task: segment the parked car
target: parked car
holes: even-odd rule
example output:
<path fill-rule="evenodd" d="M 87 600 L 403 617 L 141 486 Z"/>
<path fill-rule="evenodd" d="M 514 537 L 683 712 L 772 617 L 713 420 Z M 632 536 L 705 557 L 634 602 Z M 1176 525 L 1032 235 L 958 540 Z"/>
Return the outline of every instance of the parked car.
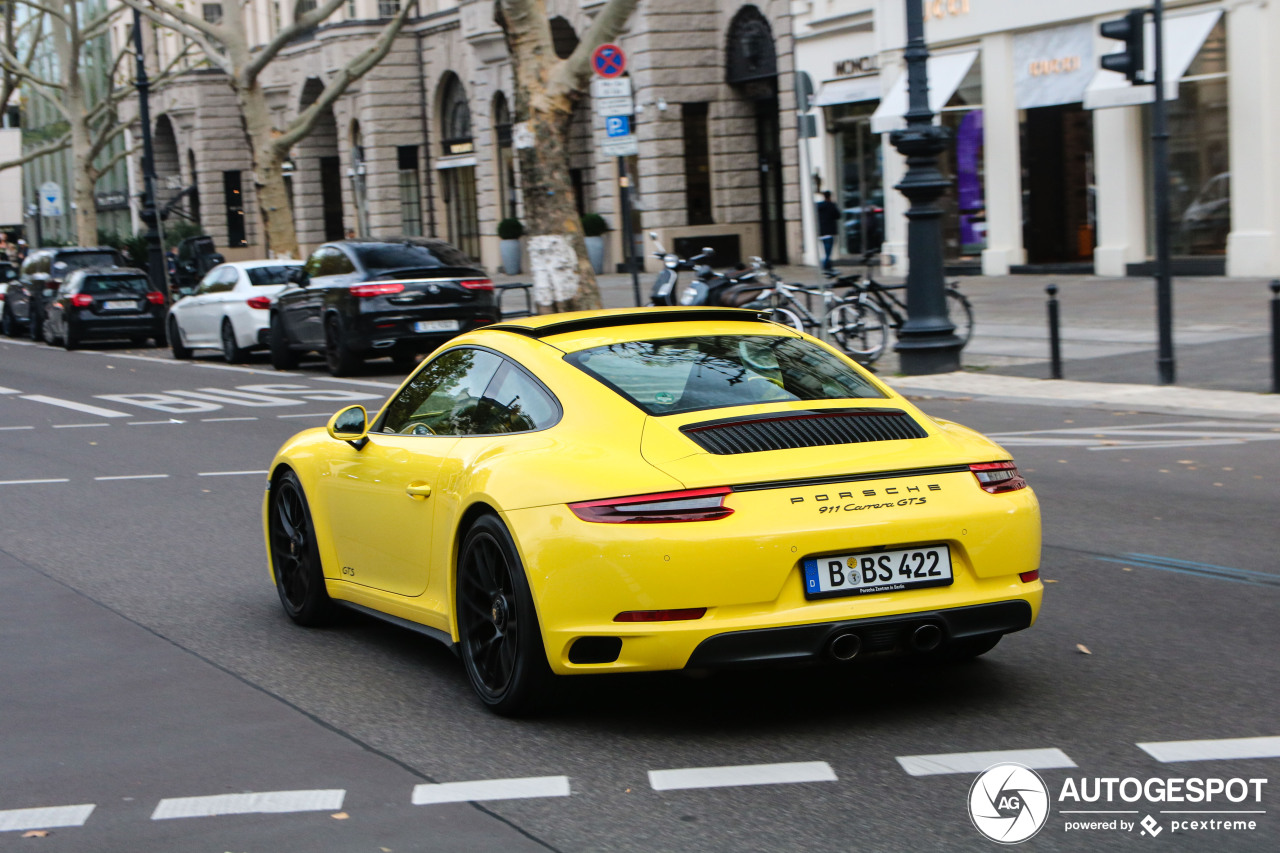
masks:
<path fill-rule="evenodd" d="M 228 363 L 242 363 L 248 359 L 250 351 L 268 346 L 269 309 L 274 297 L 290 283 L 292 271 L 302 269 L 302 262 L 289 260 L 262 260 L 256 261 L 225 263 L 210 270 L 192 293 L 179 299 L 170 309 L 166 328 L 168 340 L 175 358 L 190 359 L 194 348 L 220 348 Z"/>
<path fill-rule="evenodd" d="M 349 375 L 367 358 L 388 354 L 400 369 L 412 367 L 417 353 L 428 352 L 455 335 L 495 321 L 500 317 L 493 283 L 469 256 L 441 239 L 421 238 L 396 242 L 349 240 L 327 243 L 315 250 L 297 276 L 297 282 L 281 291 L 271 311 L 269 336 L 272 363 L 278 370 L 296 367 L 301 352 L 316 351 L 323 353 L 333 376 Z"/>
<path fill-rule="evenodd" d="M 73 270 L 85 268 L 123 266 L 122 258 L 116 250 L 109 247 L 61 247 L 36 249 L 30 252 L 22 264 L 17 278 L 10 282 L 0 314 L 0 331 L 9 336 L 17 336 L 25 329 L 33 340 L 41 340 L 45 306 Z"/>
<path fill-rule="evenodd" d="M 153 290 L 145 271 L 133 268 L 109 267 L 73 270 L 66 278 L 48 304 L 41 328 L 44 340 L 51 345 L 61 344 L 70 351 L 89 339 L 129 339 L 140 345 L 151 339 L 157 347 L 164 345 L 165 298 L 163 293 Z"/>

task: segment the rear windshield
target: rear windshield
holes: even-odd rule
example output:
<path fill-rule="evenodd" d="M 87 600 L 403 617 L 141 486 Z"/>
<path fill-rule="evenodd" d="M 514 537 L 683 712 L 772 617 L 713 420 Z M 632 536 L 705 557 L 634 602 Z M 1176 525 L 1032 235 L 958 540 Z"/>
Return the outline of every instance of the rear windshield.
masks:
<path fill-rule="evenodd" d="M 405 269 L 438 268 L 443 266 L 458 267 L 470 267 L 475 265 L 470 257 L 451 245 L 442 241 L 432 241 L 429 245 L 409 244 L 379 244 L 367 245 L 353 244 L 349 246 L 359 258 L 363 266 L 371 272 Z"/>
<path fill-rule="evenodd" d="M 93 267 L 109 267 L 114 266 L 118 263 L 115 254 L 110 252 L 75 252 L 56 255 L 52 268 L 56 274 L 69 270 Z"/>
<path fill-rule="evenodd" d="M 151 289 L 148 280 L 140 276 L 123 277 L 111 276 L 86 276 L 82 282 L 80 289 L 81 294 L 91 295 L 128 292 L 144 295 Z"/>
<path fill-rule="evenodd" d="M 884 398 L 883 394 L 853 368 L 823 348 L 802 339 L 772 336 L 699 336 L 619 343 L 571 353 L 565 359 L 625 397 L 650 415 L 665 415 L 704 409 L 773 402 L 860 398 Z"/>
<path fill-rule="evenodd" d="M 253 286 L 282 285 L 289 283 L 289 271 L 295 267 L 285 266 L 266 266 L 250 268 L 246 271 Z"/>

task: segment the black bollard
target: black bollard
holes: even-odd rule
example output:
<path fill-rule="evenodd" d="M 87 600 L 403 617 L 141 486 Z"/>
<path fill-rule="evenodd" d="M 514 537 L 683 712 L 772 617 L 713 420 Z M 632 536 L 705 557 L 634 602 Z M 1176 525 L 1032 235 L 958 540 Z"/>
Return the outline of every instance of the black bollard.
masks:
<path fill-rule="evenodd" d="M 1061 380 L 1063 376 L 1059 328 L 1059 304 L 1057 298 L 1058 286 L 1050 282 L 1045 289 L 1049 296 L 1047 306 L 1049 329 L 1051 369 L 1051 378 Z"/>
<path fill-rule="evenodd" d="M 1272 383 L 1271 392 L 1280 394 L 1280 280 L 1272 280 L 1269 286 L 1272 293 L 1271 306 L 1272 363 Z"/>

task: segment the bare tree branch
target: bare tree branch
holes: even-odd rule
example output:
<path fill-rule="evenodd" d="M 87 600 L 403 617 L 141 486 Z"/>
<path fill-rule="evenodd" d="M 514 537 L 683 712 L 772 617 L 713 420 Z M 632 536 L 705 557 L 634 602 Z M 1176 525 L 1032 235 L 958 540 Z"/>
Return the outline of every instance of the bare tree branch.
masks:
<path fill-rule="evenodd" d="M 341 6 L 344 0 L 328 0 L 325 4 L 298 18 L 291 24 L 281 28 L 271 40 L 261 47 L 242 72 L 242 85 L 251 85 L 262 71 L 286 45 L 300 35 L 324 22 Z"/>
<path fill-rule="evenodd" d="M 69 25 L 70 21 L 66 15 L 58 8 L 44 5 L 34 0 L 18 0 L 25 6 L 43 14 L 58 18 Z"/>
<path fill-rule="evenodd" d="M 609 0 L 600 11 L 570 56 L 557 64 L 548 82 L 548 94 L 553 97 L 583 90 L 587 85 L 592 73 L 590 66 L 590 56 L 599 45 L 614 41 L 620 33 L 637 5 L 637 0 Z"/>
<path fill-rule="evenodd" d="M 71 146 L 70 134 L 68 133 L 58 139 L 28 151 L 18 159 L 0 163 L 0 171 L 24 165 L 41 157 L 64 150 Z"/>
<path fill-rule="evenodd" d="M 3 62 L 6 71 L 37 87 L 50 90 L 59 90 L 63 88 L 63 83 L 42 77 L 34 73 L 27 64 L 22 62 L 8 50 L 7 46 L 0 45 L 0 62 Z"/>
<path fill-rule="evenodd" d="M 158 7 L 166 7 L 160 11 L 153 9 L 143 0 L 122 0 L 126 5 L 137 10 L 159 27 L 168 29 L 199 46 L 209 60 L 226 74 L 231 75 L 233 67 L 224 50 L 219 50 L 216 45 L 222 44 L 214 27 L 197 18 L 203 26 L 196 28 L 190 27 L 179 21 L 168 17 L 167 8 L 171 5 L 157 0 L 153 0 Z"/>

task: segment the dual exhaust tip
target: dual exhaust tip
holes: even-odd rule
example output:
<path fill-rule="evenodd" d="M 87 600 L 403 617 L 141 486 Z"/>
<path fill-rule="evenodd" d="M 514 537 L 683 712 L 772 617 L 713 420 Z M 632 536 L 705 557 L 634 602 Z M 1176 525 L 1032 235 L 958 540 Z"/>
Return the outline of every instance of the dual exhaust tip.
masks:
<path fill-rule="evenodd" d="M 832 659 L 841 662 L 846 662 L 855 658 L 862 649 L 862 639 L 857 633 L 845 632 L 836 635 L 828 642 L 827 651 Z M 942 642 L 943 636 L 941 628 L 935 624 L 925 623 L 910 631 L 908 646 L 915 652 L 929 652 L 938 648 Z"/>

